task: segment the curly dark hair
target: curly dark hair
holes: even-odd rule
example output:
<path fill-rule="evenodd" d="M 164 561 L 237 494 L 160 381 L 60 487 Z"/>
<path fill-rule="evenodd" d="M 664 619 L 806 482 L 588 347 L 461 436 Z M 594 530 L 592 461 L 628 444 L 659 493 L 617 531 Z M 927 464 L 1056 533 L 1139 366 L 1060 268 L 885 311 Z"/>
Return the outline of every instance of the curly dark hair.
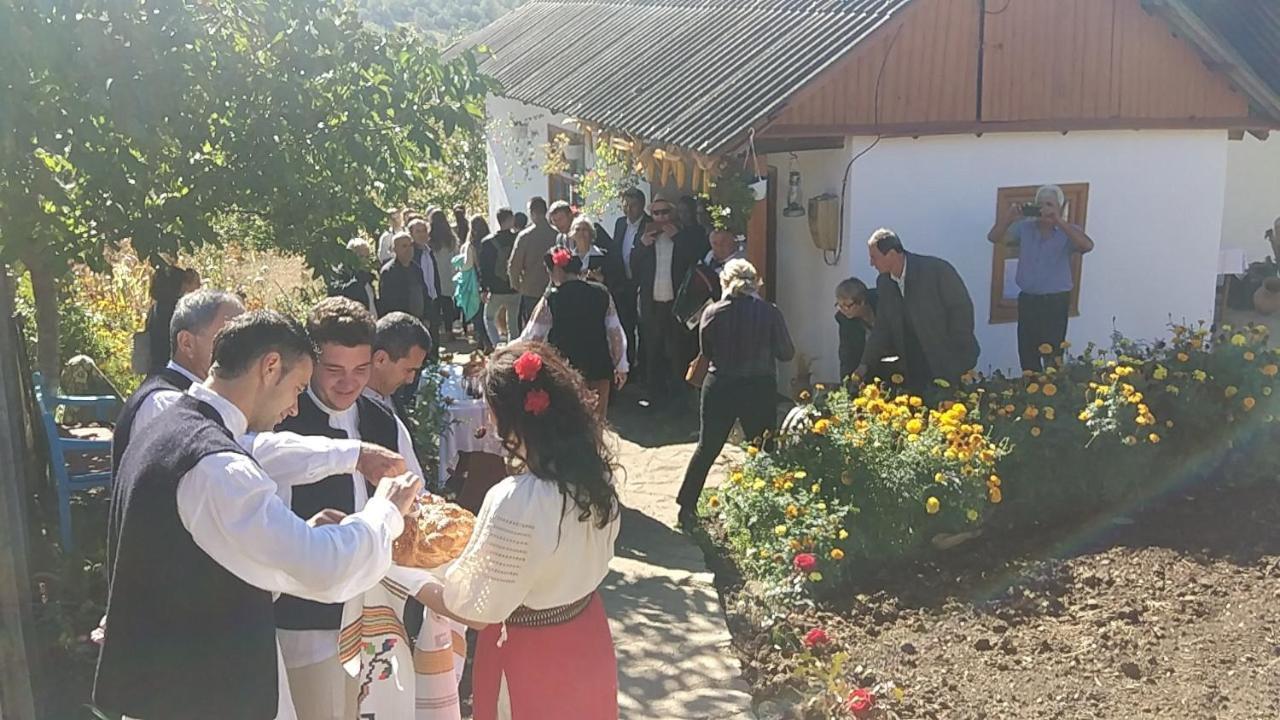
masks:
<path fill-rule="evenodd" d="M 509 456 L 523 463 L 527 470 L 545 481 L 556 483 L 565 500 L 572 500 L 578 511 L 578 519 L 584 522 L 594 518 L 597 526 L 603 528 L 620 513 L 618 494 L 612 483 L 617 467 L 613 454 L 604 442 L 604 427 L 591 407 L 590 394 L 580 374 L 550 345 L 536 341 L 520 341 L 506 345 L 489 357 L 484 377 L 484 397 L 494 417 L 498 433 Z M 522 381 L 516 372 L 516 361 L 527 352 L 540 355 L 542 368 L 531 382 Z M 537 415 L 525 410 L 526 395 L 534 389 L 547 392 L 550 402 L 547 410 Z"/>

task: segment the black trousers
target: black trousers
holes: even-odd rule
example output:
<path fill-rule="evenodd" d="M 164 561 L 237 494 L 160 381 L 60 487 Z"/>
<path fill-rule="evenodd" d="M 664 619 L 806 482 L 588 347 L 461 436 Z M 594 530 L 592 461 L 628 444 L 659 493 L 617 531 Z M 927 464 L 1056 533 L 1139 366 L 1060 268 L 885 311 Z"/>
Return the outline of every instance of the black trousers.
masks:
<path fill-rule="evenodd" d="M 1018 299 L 1018 323 L 1017 332 L 1020 363 L 1023 371 L 1042 372 L 1047 362 L 1051 366 L 1063 353 L 1062 345 L 1066 337 L 1070 304 L 1070 292 L 1041 295 L 1020 293 Z M 1053 348 L 1049 355 L 1041 353 L 1040 346 L 1046 344 Z"/>
<path fill-rule="evenodd" d="M 627 341 L 627 354 L 629 367 L 635 368 L 638 348 L 637 336 L 638 316 L 638 290 L 636 284 L 629 280 L 624 283 L 613 294 L 614 303 Z"/>
<path fill-rule="evenodd" d="M 776 379 L 771 376 L 740 378 L 723 378 L 708 373 L 703 385 L 700 398 L 700 420 L 699 441 L 687 468 L 677 500 L 682 509 L 693 510 L 705 484 L 710 469 L 718 457 L 736 421 L 740 421 L 745 437 L 750 441 L 757 441 L 768 431 L 773 431 L 776 421 Z"/>
<path fill-rule="evenodd" d="M 691 333 L 674 317 L 672 302 L 654 302 L 643 319 L 644 356 L 650 400 L 656 401 L 660 398 L 681 396 L 684 385 L 684 376 L 692 357 Z"/>
<path fill-rule="evenodd" d="M 432 346 L 428 355 L 428 359 L 434 362 L 439 360 L 439 344 L 443 339 L 441 333 L 441 299 L 427 298 L 423 316 L 421 319 L 429 331 L 432 341 Z"/>

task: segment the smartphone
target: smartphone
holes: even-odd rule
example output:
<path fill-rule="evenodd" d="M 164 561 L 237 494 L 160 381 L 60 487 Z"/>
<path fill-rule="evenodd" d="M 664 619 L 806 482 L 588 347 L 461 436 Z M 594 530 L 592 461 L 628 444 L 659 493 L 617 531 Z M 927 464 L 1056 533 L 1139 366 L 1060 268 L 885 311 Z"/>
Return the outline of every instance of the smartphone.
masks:
<path fill-rule="evenodd" d="M 1035 218 L 1041 217 L 1042 213 L 1041 206 L 1037 203 L 1024 203 L 1022 206 L 1022 214 L 1024 217 Z"/>

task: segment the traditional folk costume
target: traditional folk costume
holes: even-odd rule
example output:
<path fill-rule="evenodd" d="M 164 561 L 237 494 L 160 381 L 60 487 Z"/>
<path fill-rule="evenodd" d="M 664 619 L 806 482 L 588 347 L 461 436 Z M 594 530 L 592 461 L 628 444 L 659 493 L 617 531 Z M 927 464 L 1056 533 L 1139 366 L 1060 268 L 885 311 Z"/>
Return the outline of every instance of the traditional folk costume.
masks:
<path fill-rule="evenodd" d="M 403 519 L 393 503 L 376 498 L 339 525 L 311 528 L 276 496 L 277 485 L 238 443 L 248 424 L 239 407 L 198 383 L 161 414 L 145 434 L 136 434 L 124 449 L 112 489 L 108 534 L 108 603 L 104 642 L 95 679 L 94 702 L 103 709 L 143 720 L 292 720 L 296 717 L 275 636 L 271 593 L 286 592 L 324 602 L 348 597 L 376 584 L 391 566 L 391 544 L 403 529 Z"/>
<path fill-rule="evenodd" d="M 597 589 L 607 574 L 620 524 L 618 517 L 600 529 L 594 519 L 580 522 L 577 508 L 562 495 L 557 486 L 530 473 L 505 479 L 488 492 L 467 548 L 446 574 L 444 604 L 456 615 L 491 625 L 480 633 L 476 650 L 473 685 L 474 720 L 614 720 L 618 717 L 616 660 L 607 619 Z"/>
<path fill-rule="evenodd" d="M 345 720 L 357 715 L 364 720 L 456 720 L 461 716 L 457 688 L 465 658 L 465 633 L 462 625 L 427 612 L 425 619 L 422 606 L 412 599 L 432 576 L 430 571 L 393 566 L 379 584 L 361 595 L 328 605 L 285 595 L 276 602 L 275 614 L 281 648 L 301 720 Z M 422 476 L 407 429 L 394 413 L 364 394 L 348 409 L 340 411 L 326 407 L 309 388 L 299 399 L 298 414 L 281 422 L 280 429 L 302 434 L 367 441 L 402 454 L 410 471 Z M 373 489 L 357 471 L 331 475 L 309 486 L 294 484 L 280 487 L 280 494 L 300 517 L 309 517 L 326 508 L 352 513 L 365 505 Z"/>
<path fill-rule="evenodd" d="M 615 372 L 628 372 L 626 335 L 609 292 L 604 285 L 575 278 L 552 288 L 538 304 L 520 339 L 546 341 L 557 349 L 583 377 L 588 388 L 595 392 L 598 398 L 597 413 L 603 418 L 606 414 Z"/>

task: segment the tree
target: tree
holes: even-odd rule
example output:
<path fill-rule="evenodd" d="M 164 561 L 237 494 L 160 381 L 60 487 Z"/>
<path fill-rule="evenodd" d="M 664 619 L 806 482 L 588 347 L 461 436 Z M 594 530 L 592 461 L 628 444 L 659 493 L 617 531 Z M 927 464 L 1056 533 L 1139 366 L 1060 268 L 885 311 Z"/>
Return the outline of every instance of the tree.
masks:
<path fill-rule="evenodd" d="M 56 383 L 58 286 L 73 261 L 101 266 L 104 250 L 128 239 L 141 255 L 151 257 L 219 239 L 213 221 L 227 213 L 251 215 L 268 228 L 275 245 L 302 254 L 321 275 L 343 257 L 342 240 L 381 221 L 384 208 L 405 201 L 411 189 L 429 181 L 445 143 L 457 132 L 477 132 L 490 82 L 480 76 L 469 53 L 447 63 L 411 28 L 383 32 L 365 25 L 342 0 L 54 0 L 13 0 L 0 4 L 0 86 L 7 100 L 0 104 L 0 262 L 18 263 L 30 273 L 36 299 L 40 366 Z"/>

